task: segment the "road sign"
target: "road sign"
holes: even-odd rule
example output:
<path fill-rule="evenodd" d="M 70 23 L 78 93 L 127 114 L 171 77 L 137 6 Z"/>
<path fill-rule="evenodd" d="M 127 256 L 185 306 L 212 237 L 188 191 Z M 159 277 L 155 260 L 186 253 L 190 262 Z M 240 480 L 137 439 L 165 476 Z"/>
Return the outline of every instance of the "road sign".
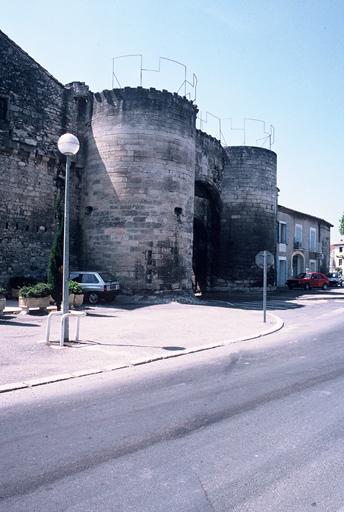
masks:
<path fill-rule="evenodd" d="M 264 323 L 266 322 L 267 296 L 267 271 L 274 263 L 274 258 L 272 254 L 268 251 L 264 250 L 256 254 L 255 260 L 256 264 L 259 268 L 263 269 L 263 319 Z"/>
<path fill-rule="evenodd" d="M 255 262 L 258 267 L 262 269 L 264 268 L 264 252 L 266 255 L 266 264 L 268 268 L 274 265 L 274 256 L 268 251 L 261 251 L 256 255 L 255 260 Z"/>

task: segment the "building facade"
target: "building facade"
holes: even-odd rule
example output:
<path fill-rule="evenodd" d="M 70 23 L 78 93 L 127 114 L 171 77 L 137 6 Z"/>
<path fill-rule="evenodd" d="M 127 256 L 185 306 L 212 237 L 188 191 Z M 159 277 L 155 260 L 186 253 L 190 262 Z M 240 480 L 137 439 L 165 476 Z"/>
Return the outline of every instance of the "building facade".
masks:
<path fill-rule="evenodd" d="M 277 233 L 276 262 L 277 286 L 284 286 L 288 276 L 294 276 L 301 272 L 310 271 L 328 272 L 330 263 L 330 228 L 333 226 L 325 220 L 297 211 L 279 205 L 277 217 Z"/>
<path fill-rule="evenodd" d="M 219 141 L 196 128 L 197 105 L 178 94 L 139 87 L 108 90 L 93 94 L 83 82 L 61 84 L 4 34 L 0 32 L 0 191 L 0 284 L 7 284 L 9 278 L 20 275 L 44 278 L 56 223 L 57 209 L 63 196 L 64 180 L 64 161 L 57 149 L 57 139 L 68 130 L 78 136 L 82 147 L 72 166 L 71 266 L 80 269 L 102 269 L 116 274 L 124 291 L 131 293 L 143 292 L 190 291 L 196 285 L 203 290 L 225 290 L 255 286 L 261 282 L 261 270 L 255 266 L 255 254 L 264 249 L 276 255 L 277 189 L 277 155 L 272 151 L 264 148 L 245 146 L 223 147 Z"/>
<path fill-rule="evenodd" d="M 340 271 L 343 276 L 344 264 L 344 240 L 340 240 L 340 241 L 331 245 L 330 260 L 330 271 L 336 271 L 336 270 Z"/>

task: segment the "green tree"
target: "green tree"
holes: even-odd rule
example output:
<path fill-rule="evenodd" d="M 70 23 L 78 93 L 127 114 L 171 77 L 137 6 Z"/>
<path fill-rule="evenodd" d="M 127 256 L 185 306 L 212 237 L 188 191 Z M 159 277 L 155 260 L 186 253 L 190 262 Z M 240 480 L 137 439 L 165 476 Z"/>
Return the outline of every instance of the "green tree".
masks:
<path fill-rule="evenodd" d="M 344 236 L 344 212 L 343 214 L 339 221 L 340 225 L 339 223 L 339 231 L 342 236 Z"/>
<path fill-rule="evenodd" d="M 62 297 L 63 273 L 62 275 L 63 257 L 63 231 L 64 227 L 63 218 L 63 210 L 62 210 L 60 198 L 58 198 L 55 205 L 56 215 L 56 228 L 48 263 L 48 282 L 52 289 L 51 295 L 55 302 L 58 310 L 61 310 Z"/>

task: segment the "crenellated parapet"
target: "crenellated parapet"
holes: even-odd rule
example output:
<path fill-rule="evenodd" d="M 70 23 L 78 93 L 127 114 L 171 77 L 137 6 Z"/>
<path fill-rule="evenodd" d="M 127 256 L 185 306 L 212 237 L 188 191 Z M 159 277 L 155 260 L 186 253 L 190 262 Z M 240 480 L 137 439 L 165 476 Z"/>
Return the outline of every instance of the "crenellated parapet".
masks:
<path fill-rule="evenodd" d="M 154 89 L 156 88 L 145 89 L 141 87 L 133 88 L 127 87 L 122 89 L 106 90 L 94 94 L 93 111 L 93 123 L 102 123 L 102 118 L 113 115 L 120 122 L 125 122 L 128 129 L 143 126 L 147 130 L 155 130 L 158 125 L 161 129 L 172 133 L 176 131 L 181 132 L 188 136 L 195 134 L 195 123 L 197 111 L 197 107 L 190 101 L 182 97 L 175 93 L 171 93 L 165 90 L 161 91 Z"/>

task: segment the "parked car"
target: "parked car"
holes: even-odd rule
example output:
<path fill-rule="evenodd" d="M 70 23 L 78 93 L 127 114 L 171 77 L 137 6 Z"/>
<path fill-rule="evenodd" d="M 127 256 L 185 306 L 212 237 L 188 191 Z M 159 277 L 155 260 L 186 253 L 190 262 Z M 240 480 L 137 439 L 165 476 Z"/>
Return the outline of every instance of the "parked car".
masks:
<path fill-rule="evenodd" d="M 314 288 L 321 288 L 324 290 L 328 289 L 330 285 L 328 277 L 324 274 L 319 272 L 304 272 L 299 274 L 294 277 L 290 278 L 286 281 L 286 284 L 289 289 L 297 288 L 303 288 L 307 290 Z"/>
<path fill-rule="evenodd" d="M 330 287 L 342 287 L 343 285 L 342 275 L 338 272 L 328 272 L 327 275 L 329 282 Z"/>
<path fill-rule="evenodd" d="M 86 301 L 92 304 L 96 304 L 102 299 L 108 302 L 111 302 L 119 292 L 120 288 L 119 283 L 115 277 L 106 271 L 79 271 L 78 270 L 70 272 L 70 279 L 79 283 L 84 292 Z"/>

